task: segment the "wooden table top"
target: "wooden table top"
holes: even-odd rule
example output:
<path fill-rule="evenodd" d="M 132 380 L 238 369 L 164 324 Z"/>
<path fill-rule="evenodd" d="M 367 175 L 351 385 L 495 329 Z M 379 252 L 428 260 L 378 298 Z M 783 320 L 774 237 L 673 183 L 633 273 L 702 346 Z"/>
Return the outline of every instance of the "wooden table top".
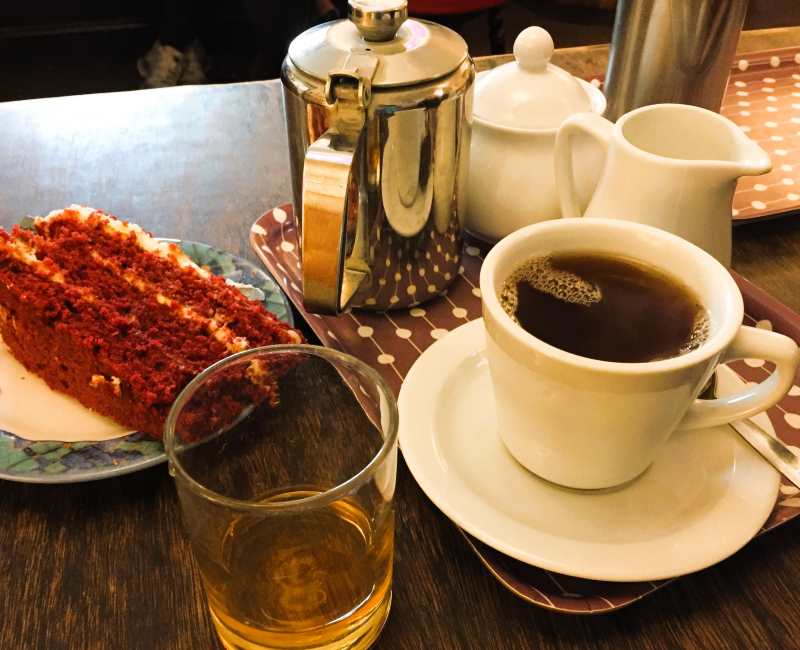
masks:
<path fill-rule="evenodd" d="M 40 214 L 74 202 L 97 206 L 130 219 L 159 235 L 202 240 L 254 260 L 247 243 L 249 225 L 261 212 L 290 198 L 289 173 L 278 82 L 191 87 L 0 104 L 0 224 L 7 227 L 26 214 Z M 797 647 L 800 631 L 796 592 L 800 584 L 800 530 L 796 520 L 755 541 L 721 564 L 677 581 L 640 602 L 612 615 L 579 617 L 552 614 L 521 601 L 498 584 L 470 552 L 457 530 L 419 490 L 401 459 L 398 470 L 396 555 L 393 610 L 376 648 L 648 648 Z M 182 528 L 174 487 L 164 465 L 138 473 L 96 483 L 44 486 L 0 482 L 0 648 L 171 648 L 180 649 L 219 648 L 208 616 L 199 576 Z M 800 311 L 800 220 L 792 218 L 736 227 L 734 267 L 793 308 Z"/>

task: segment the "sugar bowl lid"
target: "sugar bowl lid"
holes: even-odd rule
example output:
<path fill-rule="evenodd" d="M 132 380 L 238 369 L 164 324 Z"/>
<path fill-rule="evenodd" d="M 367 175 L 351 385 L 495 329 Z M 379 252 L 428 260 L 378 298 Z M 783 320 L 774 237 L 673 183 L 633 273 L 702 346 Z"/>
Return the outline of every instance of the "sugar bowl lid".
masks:
<path fill-rule="evenodd" d="M 531 26 L 522 31 L 514 42 L 514 54 L 515 60 L 479 75 L 475 88 L 474 116 L 493 125 L 522 129 L 555 129 L 568 117 L 573 114 L 592 110 L 592 99 L 578 79 L 563 69 L 548 62 L 554 52 L 554 43 L 549 33 L 541 27 Z"/>
<path fill-rule="evenodd" d="M 288 57 L 299 69 L 316 78 L 325 79 L 331 71 L 346 69 L 353 55 L 358 55 L 361 62 L 366 57 L 375 61 L 371 80 L 372 86 L 403 86 L 431 80 L 446 75 L 460 65 L 467 56 L 467 43 L 454 31 L 432 22 L 408 19 L 407 0 L 349 0 L 349 19 L 330 22 L 311 28 L 294 39 L 289 47 Z"/>

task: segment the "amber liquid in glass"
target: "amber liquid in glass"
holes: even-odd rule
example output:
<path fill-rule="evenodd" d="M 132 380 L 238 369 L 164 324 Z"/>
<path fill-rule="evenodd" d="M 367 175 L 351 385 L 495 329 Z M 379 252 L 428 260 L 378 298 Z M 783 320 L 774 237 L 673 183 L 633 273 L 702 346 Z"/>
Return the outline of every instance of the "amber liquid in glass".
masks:
<path fill-rule="evenodd" d="M 260 518 L 245 514 L 237 516 L 227 528 L 218 557 L 210 557 L 196 548 L 196 554 L 206 585 L 212 618 L 225 648 L 253 650 L 267 648 L 366 648 L 378 635 L 388 615 L 391 599 L 394 522 L 391 507 L 377 515 L 374 522 L 354 501 L 342 499 L 324 508 Z M 261 502 L 289 501 L 319 494 L 320 490 L 292 489 L 271 496 Z"/>

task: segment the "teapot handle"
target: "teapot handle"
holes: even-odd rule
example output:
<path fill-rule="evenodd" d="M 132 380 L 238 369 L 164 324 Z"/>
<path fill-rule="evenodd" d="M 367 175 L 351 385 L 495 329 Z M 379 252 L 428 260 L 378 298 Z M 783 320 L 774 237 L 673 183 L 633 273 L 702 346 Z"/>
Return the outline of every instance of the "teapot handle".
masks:
<path fill-rule="evenodd" d="M 316 313 L 337 314 L 345 309 L 368 274 L 367 269 L 349 268 L 346 262 L 348 230 L 354 230 L 361 204 L 356 187 L 358 172 L 358 152 L 364 132 L 366 107 L 369 102 L 371 88 L 368 77 L 361 76 L 359 69 L 355 68 L 332 71 L 326 85 L 326 100 L 333 110 L 332 126 L 308 147 L 304 161 L 302 187 L 302 228 L 301 239 L 303 303 L 307 310 Z"/>
<path fill-rule="evenodd" d="M 302 278 L 303 300 L 306 309 L 315 313 L 335 314 L 345 309 L 365 275 L 348 269 L 344 265 L 348 214 L 351 208 L 347 190 L 352 185 L 353 167 L 358 140 L 329 130 L 308 147 L 304 164 L 302 189 Z"/>
<path fill-rule="evenodd" d="M 558 192 L 562 217 L 581 217 L 584 211 L 580 206 L 575 184 L 573 165 L 573 137 L 578 134 L 586 134 L 598 141 L 607 152 L 613 127 L 613 123 L 597 114 L 589 112 L 572 115 L 561 124 L 557 133 L 554 153 L 556 185 Z"/>

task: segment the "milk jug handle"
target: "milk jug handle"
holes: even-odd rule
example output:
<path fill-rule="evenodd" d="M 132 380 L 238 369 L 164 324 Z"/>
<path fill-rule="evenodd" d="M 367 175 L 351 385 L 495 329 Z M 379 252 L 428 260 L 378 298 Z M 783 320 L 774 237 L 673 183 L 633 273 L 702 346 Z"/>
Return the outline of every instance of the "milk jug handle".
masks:
<path fill-rule="evenodd" d="M 722 425 L 738 420 L 745 419 L 768 409 L 785 396 L 793 384 L 800 360 L 800 350 L 795 342 L 789 337 L 769 331 L 747 326 L 742 326 L 729 347 L 720 359 L 720 363 L 743 358 L 763 359 L 774 363 L 776 368 L 764 381 L 745 387 L 737 393 L 714 399 L 697 399 L 690 407 L 678 428 L 691 429 Z"/>
<path fill-rule="evenodd" d="M 581 217 L 584 209 L 579 205 L 574 176 L 572 143 L 574 136 L 583 134 L 588 135 L 598 141 L 607 152 L 613 127 L 613 123 L 595 113 L 587 112 L 573 115 L 566 119 L 561 125 L 557 133 L 554 154 L 556 187 L 558 192 L 562 217 Z"/>
<path fill-rule="evenodd" d="M 350 69 L 331 72 L 326 89 L 326 99 L 334 107 L 331 127 L 308 147 L 303 167 L 302 198 L 301 267 L 304 308 L 315 313 L 336 314 L 345 309 L 367 274 L 363 271 L 346 268 L 348 222 L 357 222 L 359 205 L 357 186 L 359 149 L 364 130 L 366 107 L 369 101 L 370 89 L 369 81 Z"/>

